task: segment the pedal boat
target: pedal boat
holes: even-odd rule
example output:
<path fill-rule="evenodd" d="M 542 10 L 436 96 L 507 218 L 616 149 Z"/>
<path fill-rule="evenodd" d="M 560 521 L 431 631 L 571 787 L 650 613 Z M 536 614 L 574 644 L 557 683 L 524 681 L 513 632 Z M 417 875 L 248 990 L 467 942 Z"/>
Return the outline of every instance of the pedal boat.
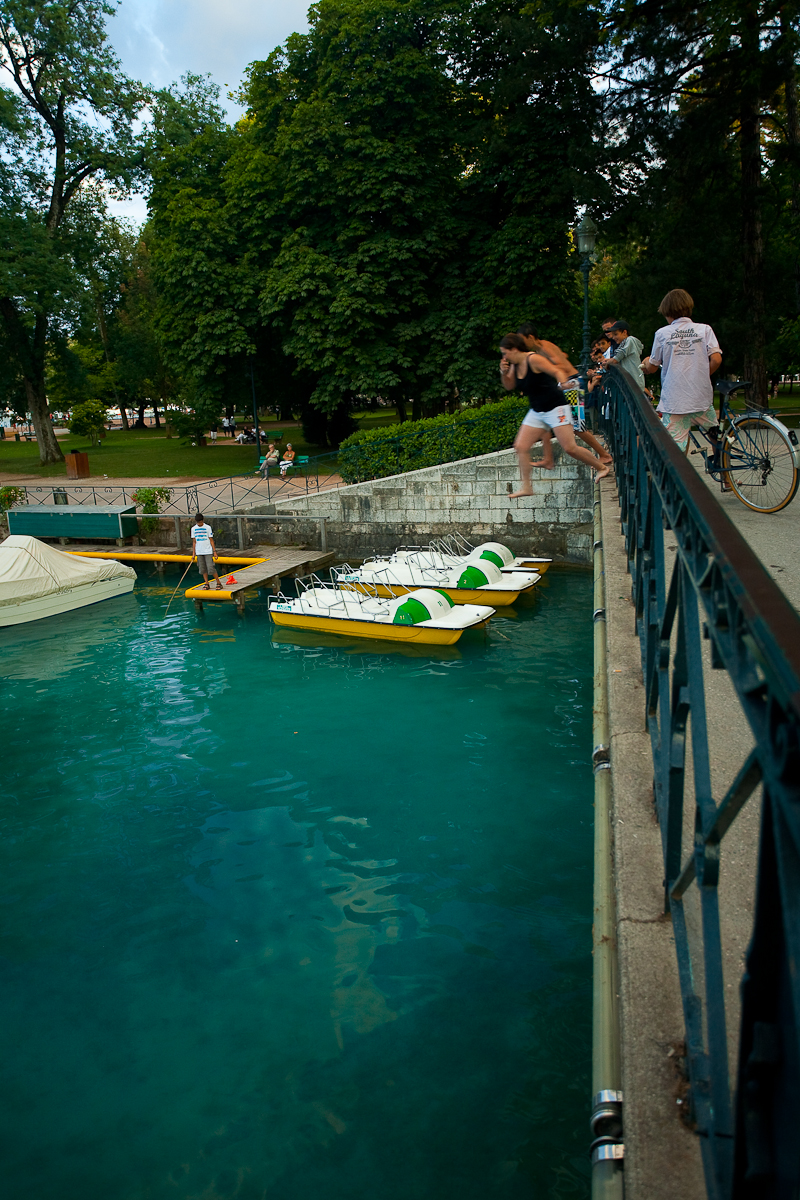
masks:
<path fill-rule="evenodd" d="M 433 588 L 443 592 L 456 604 L 487 604 L 495 608 L 511 605 L 523 594 L 530 593 L 541 577 L 537 572 L 512 571 L 504 574 L 496 565 L 488 561 L 460 561 L 452 564 L 428 550 L 399 552 L 387 557 L 377 557 L 367 560 L 358 568 L 344 567 L 331 571 L 338 582 L 385 597 L 392 597 L 421 588 Z"/>
<path fill-rule="evenodd" d="M 444 593 L 431 589 L 421 589 L 388 599 L 333 583 L 325 584 L 315 578 L 308 586 L 297 580 L 302 592 L 296 597 L 279 596 L 270 598 L 267 609 L 276 626 L 396 642 L 433 645 L 451 645 L 458 641 L 464 630 L 483 626 L 495 612 L 489 605 L 455 605 Z"/>
<path fill-rule="evenodd" d="M 552 564 L 552 559 L 530 555 L 514 556 L 511 550 L 504 545 L 496 542 L 487 542 L 474 546 L 458 534 L 453 534 L 432 541 L 428 546 L 422 547 L 415 546 L 401 547 L 394 553 L 398 555 L 412 553 L 427 552 L 433 555 L 437 554 L 452 565 L 462 563 L 488 561 L 496 565 L 504 575 L 520 570 L 527 571 L 534 571 L 543 576 Z"/>

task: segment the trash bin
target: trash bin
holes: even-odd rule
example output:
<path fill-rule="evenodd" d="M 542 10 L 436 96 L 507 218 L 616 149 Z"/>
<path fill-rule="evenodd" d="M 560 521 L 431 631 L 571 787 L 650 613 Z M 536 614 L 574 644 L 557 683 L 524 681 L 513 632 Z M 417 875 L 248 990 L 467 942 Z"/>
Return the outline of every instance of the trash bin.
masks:
<path fill-rule="evenodd" d="M 53 498 L 54 504 L 61 505 L 68 505 L 69 501 L 68 494 L 66 490 L 62 488 L 53 488 Z"/>
<path fill-rule="evenodd" d="M 67 478 L 74 479 L 90 478 L 90 472 L 87 453 L 78 451 L 65 455 Z"/>

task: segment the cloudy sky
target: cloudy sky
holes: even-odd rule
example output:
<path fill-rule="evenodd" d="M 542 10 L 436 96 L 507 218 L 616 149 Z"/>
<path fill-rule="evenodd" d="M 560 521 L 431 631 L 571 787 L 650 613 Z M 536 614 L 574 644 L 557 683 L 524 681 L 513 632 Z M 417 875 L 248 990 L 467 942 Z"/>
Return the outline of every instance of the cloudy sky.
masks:
<path fill-rule="evenodd" d="M 108 24 L 109 37 L 128 75 L 157 86 L 165 86 L 177 80 L 187 71 L 210 75 L 223 89 L 222 99 L 232 116 L 239 111 L 225 97 L 226 88 L 235 89 L 241 80 L 245 67 L 253 60 L 263 58 L 291 33 L 308 29 L 306 17 L 309 0 L 140 0 L 123 0 Z M 142 220 L 145 214 L 144 201 L 139 198 L 129 204 L 113 205 L 115 211 Z"/>

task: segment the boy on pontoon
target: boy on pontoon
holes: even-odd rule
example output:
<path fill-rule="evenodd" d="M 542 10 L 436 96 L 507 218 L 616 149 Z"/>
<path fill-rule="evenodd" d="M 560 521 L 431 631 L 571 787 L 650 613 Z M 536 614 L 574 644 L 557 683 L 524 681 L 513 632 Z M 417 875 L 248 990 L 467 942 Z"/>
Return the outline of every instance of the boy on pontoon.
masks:
<path fill-rule="evenodd" d="M 200 572 L 204 579 L 203 590 L 210 590 L 209 577 L 209 571 L 213 572 L 216 582 L 216 590 L 223 590 L 215 564 L 217 554 L 212 529 L 205 522 L 203 514 L 197 513 L 195 517 L 195 523 L 191 529 L 192 545 L 192 558 L 196 558 Z"/>

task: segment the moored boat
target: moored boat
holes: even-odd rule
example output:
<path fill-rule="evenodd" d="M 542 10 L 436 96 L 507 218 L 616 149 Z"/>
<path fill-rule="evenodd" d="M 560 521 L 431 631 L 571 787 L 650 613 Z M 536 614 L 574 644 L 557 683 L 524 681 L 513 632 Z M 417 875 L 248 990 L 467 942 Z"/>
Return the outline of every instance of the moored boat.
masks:
<path fill-rule="evenodd" d="M 531 570 L 543 575 L 552 564 L 552 559 L 530 555 L 515 556 L 507 546 L 497 542 L 487 542 L 474 546 L 459 534 L 452 534 L 432 541 L 425 549 L 436 551 L 444 556 L 449 555 L 460 561 L 488 561 L 494 563 L 504 574 L 519 570 Z"/>
<path fill-rule="evenodd" d="M 122 563 L 106 560 L 87 561 L 57 550 L 31 536 L 12 535 L 0 544 L 0 627 L 27 623 L 97 603 L 132 591 L 136 580 L 136 571 Z"/>
<path fill-rule="evenodd" d="M 339 582 L 363 590 L 372 590 L 379 596 L 392 597 L 420 588 L 433 588 L 445 592 L 455 604 L 487 604 L 496 608 L 513 604 L 521 594 L 529 593 L 541 579 L 539 573 L 516 571 L 503 573 L 490 561 L 459 560 L 454 563 L 432 550 L 398 551 L 394 555 L 369 559 L 357 567 L 345 566 L 332 570 L 332 576 Z"/>
<path fill-rule="evenodd" d="M 387 599 L 377 594 L 373 588 L 362 590 L 334 583 L 326 584 L 312 576 L 310 585 L 298 580 L 300 591 L 296 597 L 279 596 L 270 598 L 268 607 L 271 618 L 278 626 L 398 642 L 434 645 L 453 645 L 466 629 L 482 627 L 495 611 L 488 605 L 454 605 L 447 595 L 433 589 L 420 589 Z"/>

